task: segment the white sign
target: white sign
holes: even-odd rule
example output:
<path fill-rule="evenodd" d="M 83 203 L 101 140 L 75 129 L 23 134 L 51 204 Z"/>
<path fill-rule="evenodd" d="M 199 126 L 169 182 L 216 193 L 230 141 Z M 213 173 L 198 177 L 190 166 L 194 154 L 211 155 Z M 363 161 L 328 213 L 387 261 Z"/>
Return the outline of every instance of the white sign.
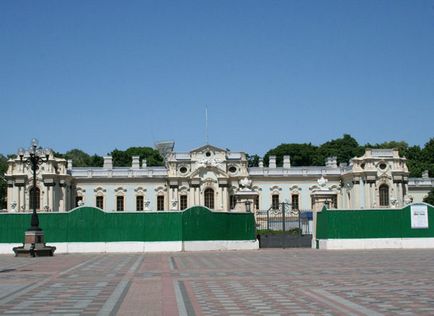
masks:
<path fill-rule="evenodd" d="M 411 228 L 428 228 L 428 207 L 425 205 L 421 204 L 417 204 L 415 205 L 411 205 Z"/>

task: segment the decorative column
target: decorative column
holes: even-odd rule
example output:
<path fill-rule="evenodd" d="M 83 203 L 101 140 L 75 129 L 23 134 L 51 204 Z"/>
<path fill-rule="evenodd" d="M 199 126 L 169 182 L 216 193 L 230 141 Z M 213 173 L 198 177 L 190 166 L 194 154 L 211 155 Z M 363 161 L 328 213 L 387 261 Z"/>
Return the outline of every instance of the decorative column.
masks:
<path fill-rule="evenodd" d="M 363 177 L 360 177 L 360 185 L 359 189 L 360 193 L 360 208 L 363 209 L 365 208 L 365 188 L 364 181 Z"/>
<path fill-rule="evenodd" d="M 176 204 L 173 204 L 172 206 L 174 210 L 179 210 L 179 205 L 178 200 L 179 202 L 178 195 L 178 187 L 174 187 L 173 192 L 173 202 L 174 200 Z"/>
<path fill-rule="evenodd" d="M 223 189 L 223 211 L 228 211 L 228 207 L 229 203 L 228 198 L 228 191 L 227 186 L 224 186 Z"/>
<path fill-rule="evenodd" d="M 52 210 L 51 203 L 51 199 L 52 191 L 54 190 L 50 190 L 51 186 L 47 186 L 46 189 L 47 193 L 46 194 L 47 199 L 46 202 L 47 207 L 47 211 Z M 45 208 L 45 205 L 44 206 Z"/>
<path fill-rule="evenodd" d="M 200 205 L 200 201 L 199 196 L 200 192 L 200 179 L 195 179 L 197 178 L 193 179 L 192 178 L 190 185 L 192 191 L 193 201 L 193 205 L 197 206 Z"/>
<path fill-rule="evenodd" d="M 191 206 L 195 206 L 196 205 L 195 202 L 195 188 L 191 186 L 190 185 L 189 194 L 189 204 L 187 205 Z"/>
<path fill-rule="evenodd" d="M 196 201 L 197 205 L 201 205 L 200 194 L 200 186 L 196 188 Z"/>
<path fill-rule="evenodd" d="M 62 212 L 66 211 L 66 186 L 64 182 L 61 187 L 62 201 L 63 201 L 61 209 L 58 211 L 64 211 Z"/>
<path fill-rule="evenodd" d="M 19 209 L 20 211 L 24 211 L 26 209 L 25 196 L 25 187 L 23 186 L 19 186 Z"/>
<path fill-rule="evenodd" d="M 220 178 L 218 179 L 219 189 L 219 194 L 220 204 L 219 206 L 222 211 L 227 211 L 227 192 L 228 180 L 225 178 Z"/>

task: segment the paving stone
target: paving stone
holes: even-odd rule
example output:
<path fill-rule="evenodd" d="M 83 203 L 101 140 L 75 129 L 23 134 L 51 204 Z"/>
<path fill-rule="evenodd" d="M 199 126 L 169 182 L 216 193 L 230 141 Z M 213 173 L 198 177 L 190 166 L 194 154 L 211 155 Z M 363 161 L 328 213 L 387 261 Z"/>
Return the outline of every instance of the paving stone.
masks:
<path fill-rule="evenodd" d="M 306 249 L 272 249 L 255 251 L 230 251 L 160 254 L 87 254 L 59 255 L 49 258 L 26 259 L 0 255 L 0 269 L 8 272 L 0 273 L 0 315 L 38 315 L 71 314 L 94 315 L 102 311 L 108 302 L 112 312 L 122 314 L 176 315 L 181 310 L 199 315 L 285 315 L 289 314 L 308 315 L 376 314 L 399 315 L 434 315 L 434 283 L 433 250 L 326 251 Z M 120 289 L 120 284 L 131 284 Z M 178 290 L 176 284 L 183 284 Z"/>

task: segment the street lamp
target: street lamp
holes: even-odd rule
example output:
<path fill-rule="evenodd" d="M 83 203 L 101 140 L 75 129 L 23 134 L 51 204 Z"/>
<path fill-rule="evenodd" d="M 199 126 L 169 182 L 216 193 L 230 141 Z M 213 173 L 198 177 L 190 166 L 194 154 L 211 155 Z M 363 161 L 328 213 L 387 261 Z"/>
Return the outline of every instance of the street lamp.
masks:
<path fill-rule="evenodd" d="M 32 202 L 33 210 L 31 218 L 31 227 L 26 231 L 41 231 L 41 228 L 39 226 L 39 220 L 38 215 L 36 211 L 37 198 L 36 193 L 36 174 L 41 164 L 48 162 L 51 149 L 38 147 L 38 140 L 34 137 L 31 142 L 30 148 L 26 152 L 23 147 L 18 150 L 18 154 L 20 161 L 30 166 L 33 173 L 33 191 Z"/>
<path fill-rule="evenodd" d="M 49 161 L 49 157 L 52 151 L 48 148 L 44 148 L 40 147 L 37 138 L 32 138 L 31 145 L 28 150 L 20 148 L 17 153 L 20 159 L 20 161 L 29 166 L 33 173 L 33 195 L 31 196 L 33 207 L 31 219 L 31 226 L 26 231 L 24 245 L 21 247 L 13 247 L 16 256 L 52 256 L 56 248 L 54 247 L 46 246 L 44 240 L 44 234 L 42 230 L 39 226 L 39 218 L 36 209 L 37 204 L 36 185 L 36 174 L 39 169 L 39 166 Z"/>

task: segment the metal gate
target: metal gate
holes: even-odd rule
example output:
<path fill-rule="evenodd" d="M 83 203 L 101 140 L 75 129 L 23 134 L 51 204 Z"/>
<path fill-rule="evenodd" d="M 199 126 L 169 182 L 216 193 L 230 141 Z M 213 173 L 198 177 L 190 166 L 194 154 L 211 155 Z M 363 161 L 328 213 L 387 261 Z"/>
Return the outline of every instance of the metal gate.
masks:
<path fill-rule="evenodd" d="M 255 216 L 256 220 L 256 226 L 259 243 L 261 248 L 276 248 L 307 247 L 311 247 L 311 243 L 312 211 L 303 211 L 296 209 L 292 209 L 290 204 L 284 202 L 279 204 L 279 208 L 273 208 L 263 211 L 257 211 Z"/>

